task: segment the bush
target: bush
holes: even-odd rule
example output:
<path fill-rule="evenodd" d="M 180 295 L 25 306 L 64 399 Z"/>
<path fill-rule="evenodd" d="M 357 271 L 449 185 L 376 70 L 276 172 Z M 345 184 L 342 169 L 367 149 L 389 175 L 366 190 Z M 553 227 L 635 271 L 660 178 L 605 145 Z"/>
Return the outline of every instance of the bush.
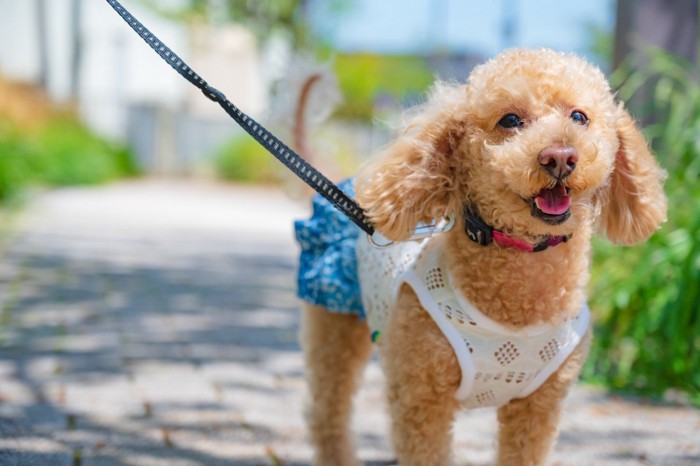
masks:
<path fill-rule="evenodd" d="M 274 164 L 279 163 L 260 144 L 247 134 L 241 134 L 222 146 L 215 154 L 214 163 L 217 175 L 226 180 L 253 183 L 277 183 Z"/>
<path fill-rule="evenodd" d="M 131 161 L 130 154 L 126 148 L 113 145 L 91 133 L 87 128 L 73 120 L 65 119 L 55 119 L 48 122 L 41 130 L 37 136 L 37 140 L 41 149 L 37 156 L 41 180 L 50 185 L 70 185 L 93 184 L 104 182 L 118 177 L 135 173 L 135 169 Z"/>
<path fill-rule="evenodd" d="M 619 95 L 626 101 L 644 88 L 653 90 L 646 110 L 654 120 L 645 130 L 659 159 L 669 172 L 666 189 L 669 200 L 669 221 L 647 243 L 628 249 L 617 248 L 602 240 L 596 241 L 591 295 L 598 322 L 591 356 L 583 374 L 589 379 L 603 382 L 612 388 L 660 398 L 670 392 L 683 392 L 695 405 L 700 403 L 700 87 L 689 65 L 663 52 L 651 52 L 649 71 L 641 72 L 623 68 L 613 75 L 612 81 L 623 82 Z"/>
<path fill-rule="evenodd" d="M 67 117 L 53 117 L 37 127 L 29 129 L 21 129 L 8 121 L 0 122 L 0 202 L 6 202 L 15 198 L 30 186 L 40 184 L 51 186 L 93 184 L 136 173 L 129 151 L 124 147 L 111 144 L 95 135 L 80 123 Z"/>
<path fill-rule="evenodd" d="M 0 202 L 16 198 L 28 184 L 34 180 L 34 171 L 32 166 L 34 162 L 36 150 L 36 144 L 29 139 L 23 136 L 7 122 L 2 122 L 0 125 Z"/>
<path fill-rule="evenodd" d="M 338 77 L 344 101 L 337 111 L 337 115 L 346 118 L 371 121 L 377 111 L 385 107 L 396 109 L 413 102 L 423 95 L 434 80 L 432 71 L 423 58 L 412 56 L 384 56 L 368 54 L 358 54 L 356 55 L 341 55 L 336 58 L 334 70 Z"/>

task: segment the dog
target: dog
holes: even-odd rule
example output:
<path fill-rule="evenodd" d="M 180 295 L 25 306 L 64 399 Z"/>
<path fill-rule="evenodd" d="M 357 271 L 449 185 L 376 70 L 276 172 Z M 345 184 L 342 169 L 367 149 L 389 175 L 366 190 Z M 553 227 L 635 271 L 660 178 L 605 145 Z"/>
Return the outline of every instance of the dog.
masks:
<path fill-rule="evenodd" d="M 456 411 L 463 408 L 496 407 L 499 425 L 496 464 L 504 466 L 543 466 L 554 445 L 564 400 L 585 361 L 592 333 L 585 294 L 591 258 L 591 237 L 598 232 L 617 244 L 628 245 L 645 240 L 666 220 L 667 204 L 662 185 L 665 177 L 631 115 L 615 97 L 601 70 L 575 55 L 546 50 L 508 50 L 475 68 L 465 84 L 435 84 L 428 100 L 389 146 L 365 165 L 354 181 L 343 186 L 355 196 L 378 232 L 394 245 L 376 249 L 357 229 L 321 199 L 315 199 L 313 218 L 295 224 L 301 251 L 298 294 L 305 301 L 301 334 L 311 400 L 308 424 L 317 466 L 358 466 L 349 425 L 352 401 L 363 368 L 376 345 L 386 378 L 393 445 L 400 466 L 452 466 L 451 430 Z M 452 229 L 420 241 L 410 241 L 415 227 L 448 218 L 456 224 Z"/>

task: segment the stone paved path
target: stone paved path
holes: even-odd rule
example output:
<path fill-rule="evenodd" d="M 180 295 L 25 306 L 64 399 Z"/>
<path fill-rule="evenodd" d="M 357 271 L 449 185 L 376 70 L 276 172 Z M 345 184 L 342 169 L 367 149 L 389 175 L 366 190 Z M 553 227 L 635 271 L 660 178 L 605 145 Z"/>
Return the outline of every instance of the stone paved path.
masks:
<path fill-rule="evenodd" d="M 97 188 L 59 190 L 41 197 L 23 218 L 14 237 L 0 240 L 0 466 L 81 466 L 308 465 L 310 454 L 303 428 L 303 364 L 296 338 L 299 319 L 294 292 L 295 246 L 291 238 L 291 220 L 304 214 L 304 209 L 279 193 L 256 188 L 225 187 L 182 182 L 138 181 Z M 654 465 L 700 465 L 700 412 L 689 409 L 643 405 L 609 397 L 591 388 L 577 388 L 571 398 L 557 451 L 550 465 Z M 375 362 L 370 365 L 358 401 L 357 428 L 362 458 L 373 466 L 388 464 L 392 457 L 387 440 L 380 371 Z M 455 432 L 461 465 L 485 466 L 491 463 L 495 428 L 493 411 L 484 410 L 461 415 Z"/>

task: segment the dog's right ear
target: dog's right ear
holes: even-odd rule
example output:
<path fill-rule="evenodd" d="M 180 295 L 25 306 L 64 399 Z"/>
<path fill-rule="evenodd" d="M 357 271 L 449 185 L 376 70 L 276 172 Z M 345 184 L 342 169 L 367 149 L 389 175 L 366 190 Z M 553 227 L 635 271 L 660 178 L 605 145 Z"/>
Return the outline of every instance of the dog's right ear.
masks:
<path fill-rule="evenodd" d="M 465 86 L 452 86 L 438 84 L 434 89 L 428 102 L 417 114 L 394 142 L 362 169 L 357 181 L 357 199 L 375 228 L 389 240 L 399 241 L 408 239 L 419 222 L 429 222 L 440 219 L 451 213 L 456 212 L 460 204 L 458 192 L 460 184 L 461 157 L 454 156 L 465 133 L 467 119 Z"/>

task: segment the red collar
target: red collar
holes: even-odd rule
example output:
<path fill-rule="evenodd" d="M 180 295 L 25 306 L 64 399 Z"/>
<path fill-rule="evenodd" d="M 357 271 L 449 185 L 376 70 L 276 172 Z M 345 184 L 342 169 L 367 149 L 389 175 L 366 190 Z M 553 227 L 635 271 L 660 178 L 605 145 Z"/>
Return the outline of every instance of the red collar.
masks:
<path fill-rule="evenodd" d="M 541 242 L 533 244 L 521 239 L 509 236 L 500 231 L 496 230 L 485 222 L 468 207 L 464 211 L 465 231 L 471 240 L 486 247 L 493 242 L 502 247 L 508 247 L 520 250 L 526 252 L 538 252 L 568 241 L 571 235 L 546 235 Z"/>

